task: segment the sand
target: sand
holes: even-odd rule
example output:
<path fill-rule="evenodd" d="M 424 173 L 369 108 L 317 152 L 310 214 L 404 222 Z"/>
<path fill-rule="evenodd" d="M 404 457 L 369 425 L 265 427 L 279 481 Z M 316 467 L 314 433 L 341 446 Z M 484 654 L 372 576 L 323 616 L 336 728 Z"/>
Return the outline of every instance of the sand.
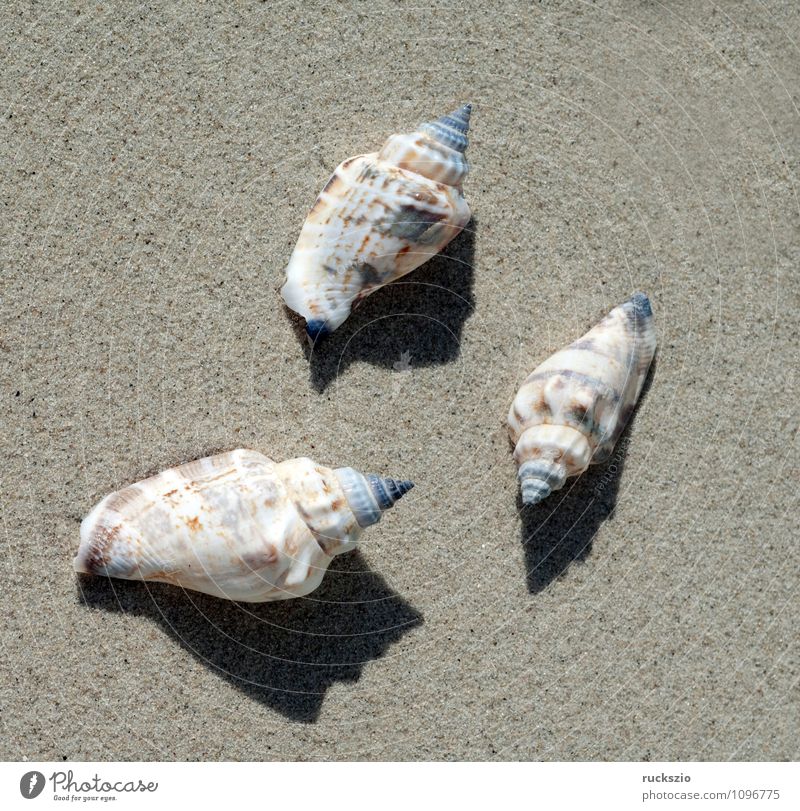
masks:
<path fill-rule="evenodd" d="M 7 759 L 785 759 L 798 757 L 797 541 L 798 111 L 800 16 L 794 3 L 695 3 L 402 4 L 382 1 L 368 4 L 78 4 L 10 2 L 2 12 L 2 418 L 3 667 L 1 755 Z M 362 551 L 338 560 L 320 590 L 303 601 L 257 606 L 232 604 L 170 588 L 73 575 L 80 519 L 106 493 L 175 463 L 238 446 L 414 479 L 417 488 L 364 537 Z M 466 100 L 475 103 L 466 192 L 476 219 L 440 258 L 369 299 L 328 341 L 309 354 L 276 291 L 306 212 L 335 164 Z M 651 295 L 661 343 L 645 394 L 614 458 L 523 515 L 504 422 L 513 395 L 527 372 L 639 288 Z"/>

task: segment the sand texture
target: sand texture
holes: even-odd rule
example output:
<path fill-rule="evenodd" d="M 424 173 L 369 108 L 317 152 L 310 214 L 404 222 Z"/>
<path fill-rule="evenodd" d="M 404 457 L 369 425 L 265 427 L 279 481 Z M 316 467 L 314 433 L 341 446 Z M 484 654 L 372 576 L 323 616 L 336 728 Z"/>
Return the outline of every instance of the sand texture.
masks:
<path fill-rule="evenodd" d="M 0 496 L 3 573 L 0 756 L 9 759 L 784 759 L 800 757 L 798 718 L 798 308 L 798 88 L 800 84 L 800 13 L 794 2 L 403 3 L 12 3 L 0 10 L 1 185 Z M 234 447 L 250 447 L 278 460 L 298 456 L 414 480 L 417 487 L 365 537 L 360 551 L 339 559 L 312 597 L 283 604 L 237 605 L 172 588 L 73 575 L 80 520 L 103 495 L 168 466 Z M 440 257 L 367 300 L 333 336 L 310 352 L 276 292 L 306 213 L 336 164 L 467 100 L 474 102 L 466 193 L 475 219 Z M 651 295 L 660 345 L 638 411 L 613 456 L 532 510 L 522 511 L 504 420 L 526 373 L 640 288 Z"/>

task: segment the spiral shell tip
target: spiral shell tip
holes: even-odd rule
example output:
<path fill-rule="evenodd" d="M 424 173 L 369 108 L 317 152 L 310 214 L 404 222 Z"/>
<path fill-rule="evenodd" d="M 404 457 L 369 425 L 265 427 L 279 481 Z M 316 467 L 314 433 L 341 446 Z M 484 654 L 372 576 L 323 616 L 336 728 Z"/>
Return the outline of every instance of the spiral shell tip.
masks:
<path fill-rule="evenodd" d="M 653 314 L 650 301 L 647 295 L 642 292 L 637 292 L 631 297 L 630 301 L 632 304 L 637 315 L 644 317 L 649 317 Z"/>
<path fill-rule="evenodd" d="M 414 486 L 413 482 L 406 480 L 401 480 L 389 478 L 383 478 L 373 474 L 365 476 L 368 482 L 373 495 L 382 511 L 388 510 Z"/>
<path fill-rule="evenodd" d="M 396 485 L 401 497 L 411 490 L 414 486 L 414 482 L 407 480 L 394 480 L 395 485 Z"/>
<path fill-rule="evenodd" d="M 520 467 L 519 476 L 522 500 L 525 505 L 535 505 L 549 496 L 553 491 L 561 488 L 566 480 L 566 470 L 563 464 L 546 459 L 538 459 L 526 462 Z"/>
<path fill-rule="evenodd" d="M 471 102 L 468 102 L 463 104 L 456 110 L 450 113 L 449 117 L 463 121 L 464 125 L 464 132 L 468 131 L 469 122 L 473 106 Z"/>
<path fill-rule="evenodd" d="M 530 506 L 537 504 L 549 496 L 552 491 L 551 487 L 545 482 L 538 479 L 530 478 L 521 480 L 521 494 L 523 503 Z"/>
<path fill-rule="evenodd" d="M 446 115 L 442 116 L 435 121 L 422 123 L 421 129 L 444 145 L 464 154 L 468 145 L 467 135 L 472 108 L 472 103 L 466 103 L 457 109 Z"/>

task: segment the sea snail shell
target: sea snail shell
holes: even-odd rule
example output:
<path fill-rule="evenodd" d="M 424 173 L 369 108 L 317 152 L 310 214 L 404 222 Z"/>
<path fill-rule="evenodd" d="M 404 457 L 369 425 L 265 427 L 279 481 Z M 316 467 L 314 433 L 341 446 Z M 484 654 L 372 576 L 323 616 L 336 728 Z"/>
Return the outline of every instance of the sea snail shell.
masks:
<path fill-rule="evenodd" d="M 351 468 L 328 469 L 304 457 L 276 463 L 256 451 L 240 449 L 176 466 L 105 497 L 82 522 L 80 547 L 73 563 L 77 572 L 127 579 L 164 582 L 231 600 L 258 602 L 302 596 L 316 589 L 334 556 L 354 549 L 362 529 L 376 523 L 414 484 L 362 474 Z"/>
<path fill-rule="evenodd" d="M 656 338 L 650 301 L 644 293 L 635 293 L 632 298 L 614 309 L 597 325 L 576 342 L 552 355 L 529 375 L 516 395 L 508 416 L 508 421 L 524 504 L 535 504 L 562 487 L 566 479 L 584 472 L 589 464 L 605 461 L 610 455 L 636 404 L 656 349 Z"/>
<path fill-rule="evenodd" d="M 350 314 L 352 307 L 371 292 L 414 270 L 443 249 L 469 222 L 471 215 L 461 187 L 469 168 L 465 157 L 471 105 L 467 104 L 433 122 L 421 124 L 415 132 L 391 135 L 379 152 L 356 156 L 341 163 L 323 189 L 307 217 L 287 267 L 282 295 L 287 305 L 306 319 L 306 331 L 312 340 L 338 328 Z"/>

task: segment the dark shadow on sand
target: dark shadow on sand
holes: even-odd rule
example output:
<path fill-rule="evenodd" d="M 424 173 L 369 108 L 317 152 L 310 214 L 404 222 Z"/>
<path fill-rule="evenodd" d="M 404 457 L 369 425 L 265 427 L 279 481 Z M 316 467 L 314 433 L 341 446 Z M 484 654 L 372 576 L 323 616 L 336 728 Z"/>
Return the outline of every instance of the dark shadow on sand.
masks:
<path fill-rule="evenodd" d="M 613 517 L 632 424 L 636 415 L 635 410 L 607 462 L 591 466 L 584 474 L 574 479 L 568 479 L 564 487 L 533 507 L 525 506 L 518 491 L 517 508 L 522 520 L 521 539 L 525 552 L 528 591 L 537 594 L 566 571 L 572 562 L 585 560 L 591 552 L 594 537 L 603 521 Z M 654 358 L 637 405 L 637 411 L 646 397 L 654 376 L 657 358 Z"/>
<path fill-rule="evenodd" d="M 459 235 L 442 252 L 414 271 L 367 297 L 340 327 L 331 334 L 317 340 L 313 347 L 309 346 L 300 321 L 290 315 L 295 331 L 306 350 L 309 361 L 311 383 L 318 392 L 323 392 L 333 380 L 353 362 L 361 361 L 391 369 L 403 357 L 409 357 L 415 368 L 449 363 L 459 357 L 462 328 L 474 309 L 473 285 L 475 240 L 478 224 L 474 217 Z"/>
<path fill-rule="evenodd" d="M 327 689 L 337 681 L 356 682 L 366 664 L 380 657 L 409 630 L 422 623 L 422 616 L 387 585 L 383 578 L 371 571 L 358 551 L 335 558 L 321 586 L 308 597 L 263 604 L 236 603 L 166 585 L 80 576 L 78 583 L 79 600 L 91 608 L 147 616 L 190 651 L 199 661 L 252 697 L 295 721 L 314 722 L 318 717 Z"/>

